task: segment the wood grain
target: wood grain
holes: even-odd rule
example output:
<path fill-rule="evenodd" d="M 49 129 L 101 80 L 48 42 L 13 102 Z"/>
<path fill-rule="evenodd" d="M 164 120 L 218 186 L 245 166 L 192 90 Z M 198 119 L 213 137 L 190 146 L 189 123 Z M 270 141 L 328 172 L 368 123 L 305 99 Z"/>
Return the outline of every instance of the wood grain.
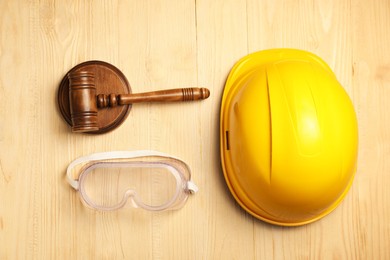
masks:
<path fill-rule="evenodd" d="M 390 259 L 390 159 L 390 118 L 388 114 L 390 93 L 390 2 L 386 0 L 368 1 L 331 0 L 301 1 L 215 0 L 75 1 L 6 1 L 0 3 L 0 259 L 378 259 Z M 278 47 L 298 48 L 314 52 L 327 62 L 351 97 L 357 112 L 359 127 L 359 149 L 358 170 L 352 187 L 346 198 L 335 211 L 318 222 L 298 228 L 284 228 L 268 225 L 249 216 L 234 201 L 225 185 L 220 164 L 218 134 L 220 101 L 226 77 L 236 61 L 246 54 L 259 50 Z M 181 210 L 156 213 L 128 210 L 109 213 L 91 211 L 83 206 L 74 190 L 66 183 L 64 175 L 67 164 L 77 157 L 96 151 L 154 149 L 180 157 L 191 166 L 193 181 L 201 188 Z M 158 104 L 140 104 L 134 107 L 121 127 L 103 136 L 72 134 L 64 123 L 56 104 L 57 89 L 62 77 L 71 67 L 88 60 L 103 60 L 119 67 L 128 79 L 134 93 L 174 88 L 203 86 L 210 89 L 211 97 L 201 102 Z"/>

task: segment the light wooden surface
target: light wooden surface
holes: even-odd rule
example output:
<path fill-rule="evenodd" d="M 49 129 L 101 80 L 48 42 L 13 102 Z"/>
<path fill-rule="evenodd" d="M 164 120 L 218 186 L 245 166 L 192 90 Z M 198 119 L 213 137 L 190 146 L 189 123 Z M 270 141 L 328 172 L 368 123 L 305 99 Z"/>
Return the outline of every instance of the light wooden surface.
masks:
<path fill-rule="evenodd" d="M 390 2 L 386 0 L 317 0 L 311 1 L 235 0 L 55 1 L 1 0 L 0 5 L 0 259 L 390 259 L 390 71 Z M 352 187 L 343 203 L 332 213 L 318 222 L 298 228 L 283 228 L 269 225 L 250 217 L 234 202 L 225 185 L 219 160 L 219 106 L 226 76 L 239 58 L 251 52 L 276 47 L 300 48 L 316 53 L 329 64 L 353 100 L 359 121 L 359 151 L 358 170 Z M 181 210 L 154 214 L 137 210 L 124 210 L 112 213 L 104 213 L 87 210 L 65 180 L 64 175 L 68 163 L 77 157 L 96 151 L 154 149 L 180 157 L 191 166 L 193 179 L 200 189 Z M 73 134 L 63 120 L 56 105 L 56 92 L 63 75 L 76 64 L 93 59 L 99 59 L 113 64 L 124 71 L 135 93 L 170 88 L 205 86 L 211 90 L 210 98 L 201 102 L 181 104 L 136 104 L 124 124 L 113 132 L 99 136 Z"/>

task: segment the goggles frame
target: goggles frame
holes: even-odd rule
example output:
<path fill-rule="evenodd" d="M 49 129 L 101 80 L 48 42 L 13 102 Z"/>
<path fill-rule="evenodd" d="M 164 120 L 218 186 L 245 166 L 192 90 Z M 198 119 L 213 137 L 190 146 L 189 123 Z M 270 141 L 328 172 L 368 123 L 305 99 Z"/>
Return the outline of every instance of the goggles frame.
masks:
<path fill-rule="evenodd" d="M 78 192 L 83 203 L 91 208 L 102 211 L 108 211 L 117 210 L 124 207 L 130 199 L 131 205 L 135 208 L 142 208 L 151 211 L 160 211 L 178 209 L 182 207 L 186 201 L 189 195 L 198 192 L 198 187 L 191 180 L 191 171 L 187 164 L 183 161 L 177 158 L 160 152 L 149 150 L 142 150 L 138 151 L 117 151 L 97 153 L 78 158 L 71 162 L 67 168 L 66 174 L 67 182 Z M 117 204 L 112 206 L 104 206 L 96 204 L 86 193 L 84 185 L 85 177 L 95 169 L 102 168 L 123 168 L 121 167 L 132 168 L 163 168 L 170 172 L 174 177 L 176 181 L 176 189 L 174 195 L 167 202 L 157 206 L 148 205 L 139 198 L 136 191 L 131 189 L 126 190 L 121 201 Z M 150 161 L 126 161 L 126 159 L 149 158 L 156 157 L 166 160 Z M 77 180 L 73 176 L 75 166 L 86 163 L 79 171 Z M 174 164 L 183 164 L 184 170 L 179 168 Z M 183 174 L 185 170 L 187 174 Z M 114 161 L 116 160 L 123 160 L 121 161 Z"/>

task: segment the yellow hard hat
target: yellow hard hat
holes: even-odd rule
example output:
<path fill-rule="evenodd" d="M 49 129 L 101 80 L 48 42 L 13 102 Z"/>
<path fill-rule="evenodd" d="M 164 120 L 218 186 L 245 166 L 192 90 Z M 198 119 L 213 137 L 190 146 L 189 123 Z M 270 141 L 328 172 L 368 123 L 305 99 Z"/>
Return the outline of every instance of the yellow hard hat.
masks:
<path fill-rule="evenodd" d="M 351 186 L 356 169 L 358 142 L 357 118 L 351 101 L 327 64 L 314 54 L 304 51 L 292 49 L 272 49 L 251 54 L 241 59 L 233 68 L 228 77 L 222 99 L 220 123 L 220 144 L 222 165 L 225 179 L 232 194 L 238 203 L 253 216 L 269 223 L 285 226 L 298 226 L 318 220 L 332 211 L 342 200 Z"/>

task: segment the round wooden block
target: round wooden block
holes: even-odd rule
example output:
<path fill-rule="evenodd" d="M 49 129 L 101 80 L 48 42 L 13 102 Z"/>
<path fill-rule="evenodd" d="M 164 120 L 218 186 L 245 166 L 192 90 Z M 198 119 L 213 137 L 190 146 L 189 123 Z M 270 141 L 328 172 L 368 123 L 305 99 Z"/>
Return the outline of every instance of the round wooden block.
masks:
<path fill-rule="evenodd" d="M 124 74 L 116 67 L 108 63 L 100 61 L 87 61 L 74 67 L 65 75 L 60 84 L 58 92 L 58 103 L 60 111 L 66 122 L 71 126 L 72 126 L 69 101 L 69 86 L 68 73 L 78 71 L 88 71 L 94 74 L 95 78 L 96 94 L 127 94 L 131 93 L 131 88 Z M 122 106 L 103 108 L 98 110 L 98 122 L 99 130 L 86 133 L 96 134 L 100 134 L 108 132 L 114 129 L 123 123 L 123 122 L 127 117 L 131 109 L 131 105 L 122 105 Z"/>

